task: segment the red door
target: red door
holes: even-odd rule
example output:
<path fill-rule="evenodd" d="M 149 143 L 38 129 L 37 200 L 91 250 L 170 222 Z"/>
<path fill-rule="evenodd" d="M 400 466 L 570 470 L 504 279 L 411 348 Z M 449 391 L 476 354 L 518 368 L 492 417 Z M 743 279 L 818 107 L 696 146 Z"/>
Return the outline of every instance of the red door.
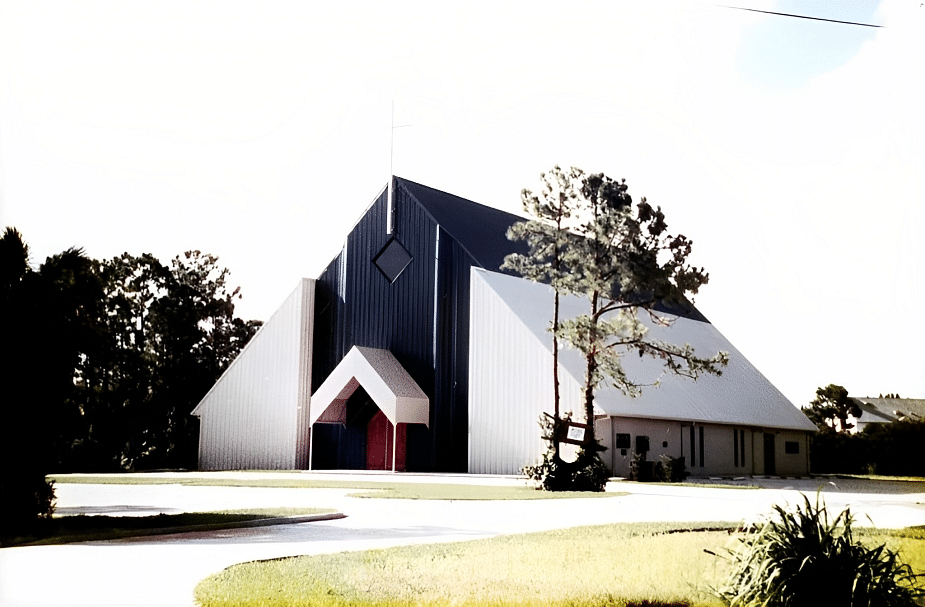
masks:
<path fill-rule="evenodd" d="M 381 410 L 378 410 L 369 422 L 367 428 L 367 470 L 392 470 L 392 462 L 394 431 L 393 425 Z M 396 470 L 405 471 L 406 432 L 405 424 L 398 424 L 396 458 Z"/>

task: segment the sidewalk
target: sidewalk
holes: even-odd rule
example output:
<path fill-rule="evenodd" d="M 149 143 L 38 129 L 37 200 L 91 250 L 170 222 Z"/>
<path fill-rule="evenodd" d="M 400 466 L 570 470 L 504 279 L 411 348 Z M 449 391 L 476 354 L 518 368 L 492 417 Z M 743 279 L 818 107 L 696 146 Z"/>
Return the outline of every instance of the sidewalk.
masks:
<path fill-rule="evenodd" d="M 286 506 L 332 508 L 348 515 L 343 519 L 287 525 L 208 531 L 61 546 L 0 549 L 0 605 L 102 605 L 192 605 L 192 589 L 204 577 L 239 562 L 292 556 L 389 547 L 397 545 L 456 541 L 580 525 L 641 521 L 745 521 L 768 513 L 774 503 L 799 503 L 801 490 L 812 499 L 818 488 L 833 513 L 850 504 L 860 526 L 871 522 L 882 527 L 925 525 L 925 484 L 876 484 L 828 479 L 750 479 L 765 489 L 728 488 L 611 482 L 609 490 L 626 491 L 627 495 L 599 498 L 515 501 L 440 501 L 379 499 L 347 497 L 356 489 L 271 489 L 169 485 L 94 485 L 58 484 L 61 508 L 128 513 Z M 470 482 L 478 477 L 451 475 L 372 475 L 379 480 L 415 482 Z M 485 480 L 494 483 L 524 482 L 513 477 L 493 477 Z M 293 473 L 220 473 L 274 475 Z M 368 476 L 348 474 L 349 481 Z"/>

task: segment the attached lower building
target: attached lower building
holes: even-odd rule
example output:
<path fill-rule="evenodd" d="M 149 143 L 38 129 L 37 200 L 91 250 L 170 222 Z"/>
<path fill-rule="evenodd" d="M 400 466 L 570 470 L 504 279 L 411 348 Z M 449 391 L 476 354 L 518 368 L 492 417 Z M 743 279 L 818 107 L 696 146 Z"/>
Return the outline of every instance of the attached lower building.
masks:
<path fill-rule="evenodd" d="M 523 218 L 395 177 L 390 188 L 379 195 L 347 237 L 341 251 L 317 280 L 302 279 L 290 297 L 262 328 L 192 413 L 201 419 L 200 467 L 204 469 L 370 469 L 515 474 L 542 455 L 538 417 L 552 409 L 551 288 L 499 271 L 506 254 L 527 252 L 524 244 L 507 240 L 507 228 Z M 659 384 L 633 399 L 606 385 L 595 394 L 596 434 L 607 449 L 601 456 L 616 476 L 628 476 L 632 454 L 644 450 L 651 461 L 663 454 L 685 457 L 687 469 L 695 475 L 808 474 L 809 438 L 816 427 L 737 351 L 693 306 L 674 312 L 670 327 L 649 327 L 655 337 L 674 343 L 690 343 L 703 356 L 726 350 L 731 360 L 721 376 L 689 380 L 665 374 L 657 361 L 626 357 L 627 373 L 641 384 Z M 563 410 L 581 411 L 582 358 L 576 351 L 560 350 L 559 370 Z M 562 303 L 563 316 L 582 314 L 586 304 L 580 297 L 565 297 Z"/>

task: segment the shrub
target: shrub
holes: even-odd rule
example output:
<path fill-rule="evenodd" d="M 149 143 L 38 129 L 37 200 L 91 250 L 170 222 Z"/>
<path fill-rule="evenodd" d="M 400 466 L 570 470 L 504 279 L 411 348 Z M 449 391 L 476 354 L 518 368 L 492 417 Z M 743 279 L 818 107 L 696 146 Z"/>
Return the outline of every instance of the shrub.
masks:
<path fill-rule="evenodd" d="M 684 456 L 677 458 L 662 454 L 659 461 L 655 463 L 655 478 L 662 482 L 680 482 L 686 479 L 689 473 L 686 469 Z"/>
<path fill-rule="evenodd" d="M 830 429 L 821 431 L 813 435 L 811 439 L 810 457 L 811 459 L 810 466 L 812 473 L 842 473 L 855 474 L 865 472 L 865 463 L 868 458 L 866 452 L 867 446 L 861 436 L 836 432 Z"/>
<path fill-rule="evenodd" d="M 925 475 L 925 460 L 919 455 L 925 436 L 925 420 L 902 420 L 886 424 L 870 424 L 859 434 L 851 435 L 831 430 L 821 431 L 813 435 L 811 449 L 811 468 L 814 473 L 841 473 L 860 474 L 877 472 L 876 474 L 918 476 Z"/>
<path fill-rule="evenodd" d="M 606 467 L 600 459 L 597 453 L 582 449 L 575 462 L 566 462 L 556 457 L 551 450 L 545 451 L 541 461 L 534 465 L 528 465 L 523 468 L 523 473 L 536 483 L 539 489 L 550 491 L 589 491 L 598 492 L 603 491 L 609 477 L 609 473 Z"/>
<path fill-rule="evenodd" d="M 575 462 L 567 462 L 556 456 L 555 451 L 556 430 L 554 418 L 548 414 L 540 415 L 539 422 L 543 438 L 548 444 L 540 462 L 526 466 L 521 470 L 525 475 L 536 483 L 538 489 L 550 491 L 588 491 L 603 492 L 609 477 L 609 471 L 599 457 L 599 451 L 605 449 L 598 444 L 582 447 Z M 571 414 L 567 413 L 561 421 L 565 422 L 571 420 Z"/>
<path fill-rule="evenodd" d="M 630 464 L 630 472 L 629 479 L 634 481 L 643 482 L 651 482 L 656 480 L 655 463 L 646 459 L 646 453 L 642 452 L 638 452 L 633 454 Z"/>
<path fill-rule="evenodd" d="M 681 482 L 690 475 L 686 469 L 684 457 L 675 458 L 664 454 L 659 457 L 659 461 L 647 461 L 645 453 L 635 453 L 630 464 L 630 480 L 642 482 Z"/>
<path fill-rule="evenodd" d="M 872 424 L 866 427 L 860 436 L 865 446 L 865 469 L 873 468 L 878 474 L 918 476 L 925 475 L 925 461 L 921 456 L 921 447 L 925 437 L 925 420 L 901 420 L 887 424 Z"/>
<path fill-rule="evenodd" d="M 34 527 L 37 520 L 51 517 L 55 508 L 55 499 L 53 483 L 46 481 L 43 475 L 36 473 L 31 474 L 19 473 L 7 471 L 6 475 L 0 482 L 0 536 L 5 536 L 13 533 L 27 531 Z"/>
<path fill-rule="evenodd" d="M 848 508 L 831 521 L 824 506 L 820 506 L 818 496 L 815 506 L 803 495 L 805 504 L 791 513 L 780 506 L 774 506 L 775 514 L 762 527 L 750 530 L 740 540 L 741 546 L 725 555 L 732 564 L 732 572 L 725 584 L 716 589 L 716 593 L 728 606 L 771 605 L 786 607 L 799 607 L 816 605 L 906 607 L 913 607 L 925 592 L 915 586 L 917 578 L 909 566 L 900 562 L 898 554 L 881 546 L 868 548 L 854 541 L 851 529 L 853 519 Z"/>

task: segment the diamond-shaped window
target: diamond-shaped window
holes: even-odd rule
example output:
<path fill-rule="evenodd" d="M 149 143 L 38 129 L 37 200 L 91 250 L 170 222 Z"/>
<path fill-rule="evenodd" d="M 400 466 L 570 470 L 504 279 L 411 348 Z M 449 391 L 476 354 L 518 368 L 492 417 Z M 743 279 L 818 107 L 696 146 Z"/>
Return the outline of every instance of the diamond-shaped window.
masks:
<path fill-rule="evenodd" d="M 391 283 L 393 283 L 413 259 L 411 255 L 394 237 L 382 249 L 372 261 L 376 266 Z"/>

